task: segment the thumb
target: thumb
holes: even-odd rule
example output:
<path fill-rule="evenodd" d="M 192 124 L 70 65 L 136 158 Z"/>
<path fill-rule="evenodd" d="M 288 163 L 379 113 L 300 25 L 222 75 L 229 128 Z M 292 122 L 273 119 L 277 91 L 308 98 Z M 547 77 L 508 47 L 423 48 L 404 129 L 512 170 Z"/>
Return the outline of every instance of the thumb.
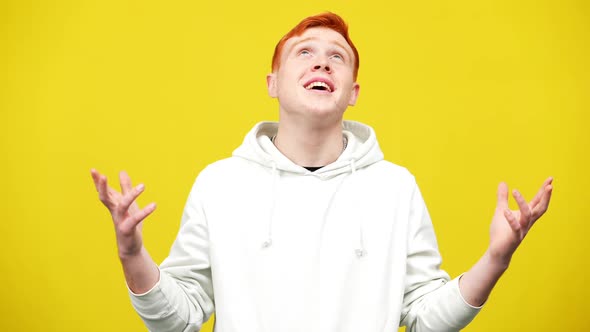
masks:
<path fill-rule="evenodd" d="M 499 208 L 502 210 L 504 210 L 508 208 L 508 186 L 505 182 L 501 182 L 498 187 L 497 194 L 497 208 Z"/>

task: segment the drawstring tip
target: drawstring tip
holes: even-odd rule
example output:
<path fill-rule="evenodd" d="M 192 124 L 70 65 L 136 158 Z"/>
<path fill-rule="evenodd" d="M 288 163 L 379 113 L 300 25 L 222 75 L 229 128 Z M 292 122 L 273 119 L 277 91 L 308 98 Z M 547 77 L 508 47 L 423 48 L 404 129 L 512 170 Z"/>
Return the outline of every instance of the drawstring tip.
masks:
<path fill-rule="evenodd" d="M 355 253 L 357 257 L 357 258 L 361 258 L 366 255 L 366 251 L 365 251 L 362 249 L 357 249 L 356 248 Z"/>
<path fill-rule="evenodd" d="M 267 239 L 269 240 L 264 241 L 262 245 L 262 248 L 265 249 L 271 246 L 272 244 L 272 239 Z"/>

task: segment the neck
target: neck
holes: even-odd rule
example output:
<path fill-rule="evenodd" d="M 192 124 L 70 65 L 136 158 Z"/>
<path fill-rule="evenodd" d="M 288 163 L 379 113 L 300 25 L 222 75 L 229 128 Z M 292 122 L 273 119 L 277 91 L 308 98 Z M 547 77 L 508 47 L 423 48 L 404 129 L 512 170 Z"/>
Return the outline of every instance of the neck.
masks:
<path fill-rule="evenodd" d="M 342 120 L 329 126 L 307 126 L 303 124 L 294 124 L 280 121 L 277 134 L 274 140 L 274 144 L 281 153 L 298 165 L 306 167 L 319 167 L 327 165 L 335 161 L 343 151 L 344 147 L 342 128 Z"/>

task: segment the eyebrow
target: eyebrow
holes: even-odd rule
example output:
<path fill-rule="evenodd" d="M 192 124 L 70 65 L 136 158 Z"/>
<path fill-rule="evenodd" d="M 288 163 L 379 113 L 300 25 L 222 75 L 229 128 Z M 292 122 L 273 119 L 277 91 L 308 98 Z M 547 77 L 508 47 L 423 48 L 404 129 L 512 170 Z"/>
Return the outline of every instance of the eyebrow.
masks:
<path fill-rule="evenodd" d="M 353 54 L 348 51 L 346 47 L 343 44 L 336 40 L 331 40 L 331 42 L 332 42 L 344 50 L 344 51 L 351 59 L 355 59 L 354 58 Z M 293 49 L 297 47 L 296 46 L 302 43 L 312 40 L 320 40 L 316 37 L 311 36 L 313 37 L 308 37 L 300 40 L 294 43 L 291 48 Z"/>

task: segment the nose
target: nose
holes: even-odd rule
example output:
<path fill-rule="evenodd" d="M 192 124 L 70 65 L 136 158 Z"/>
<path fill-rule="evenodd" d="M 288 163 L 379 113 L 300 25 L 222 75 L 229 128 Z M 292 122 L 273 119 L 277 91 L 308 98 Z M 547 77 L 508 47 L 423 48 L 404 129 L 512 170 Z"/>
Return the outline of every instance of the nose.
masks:
<path fill-rule="evenodd" d="M 331 69 L 328 64 L 322 64 L 324 65 L 316 64 L 318 65 L 314 65 L 313 70 L 314 71 L 324 70 L 325 71 L 328 73 L 331 73 Z"/>

